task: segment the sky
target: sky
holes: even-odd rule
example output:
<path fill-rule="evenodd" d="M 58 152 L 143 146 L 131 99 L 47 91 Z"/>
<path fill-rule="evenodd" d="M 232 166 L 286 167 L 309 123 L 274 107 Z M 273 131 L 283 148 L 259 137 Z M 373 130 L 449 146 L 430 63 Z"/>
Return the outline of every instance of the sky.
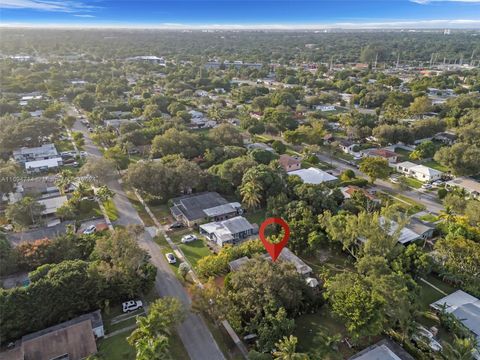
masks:
<path fill-rule="evenodd" d="M 480 0 L 255 0 L 219 0 L 215 1 L 195 0 L 122 0 L 118 1 L 106 0 L 0 0 L 0 26 L 116 27 L 163 28 L 207 28 L 232 29 L 269 28 L 273 29 L 320 28 L 471 28 L 480 29 Z"/>

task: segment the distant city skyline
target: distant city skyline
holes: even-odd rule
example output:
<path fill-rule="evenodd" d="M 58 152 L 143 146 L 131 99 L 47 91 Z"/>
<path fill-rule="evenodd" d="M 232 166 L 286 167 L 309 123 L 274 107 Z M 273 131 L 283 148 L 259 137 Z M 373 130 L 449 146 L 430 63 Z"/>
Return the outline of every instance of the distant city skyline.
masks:
<path fill-rule="evenodd" d="M 164 1 L 160 0 L 119 1 L 101 0 L 0 0 L 0 21 L 2 26 L 79 27 L 122 27 L 184 29 L 210 28 L 215 29 L 278 29 L 367 28 L 393 28 L 480 28 L 480 0 L 321 0 L 297 1 L 277 0 L 249 1 L 230 0 L 216 1 L 190 0 Z"/>

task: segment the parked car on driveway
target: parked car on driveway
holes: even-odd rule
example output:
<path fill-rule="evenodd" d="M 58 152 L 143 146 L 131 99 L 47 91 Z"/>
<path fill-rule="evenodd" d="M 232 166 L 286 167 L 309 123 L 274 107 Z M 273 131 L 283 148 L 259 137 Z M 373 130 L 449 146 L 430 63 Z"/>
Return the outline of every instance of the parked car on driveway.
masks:
<path fill-rule="evenodd" d="M 95 225 L 91 225 L 87 227 L 83 232 L 83 234 L 88 235 L 92 234 L 96 232 L 96 227 Z"/>
<path fill-rule="evenodd" d="M 421 188 L 426 190 L 434 188 L 433 187 L 431 184 L 427 183 L 426 183 L 422 185 Z"/>
<path fill-rule="evenodd" d="M 391 176 L 389 179 L 392 183 L 397 184 L 400 182 L 399 177 Z"/>
<path fill-rule="evenodd" d="M 166 253 L 168 254 L 165 254 L 165 256 L 169 264 L 174 264 L 176 263 L 176 259 L 174 255 L 175 254 L 170 253 Z"/>
<path fill-rule="evenodd" d="M 122 309 L 124 313 L 130 312 L 139 309 L 143 308 L 143 304 L 142 301 L 138 300 L 132 300 L 122 303 Z"/>
<path fill-rule="evenodd" d="M 181 242 L 183 243 L 187 243 L 192 242 L 198 239 L 197 238 L 195 235 L 191 234 L 187 235 L 186 235 L 181 238 Z"/>
<path fill-rule="evenodd" d="M 175 229 L 182 228 L 184 226 L 183 223 L 177 221 L 173 223 L 168 227 L 171 231 L 171 229 Z"/>

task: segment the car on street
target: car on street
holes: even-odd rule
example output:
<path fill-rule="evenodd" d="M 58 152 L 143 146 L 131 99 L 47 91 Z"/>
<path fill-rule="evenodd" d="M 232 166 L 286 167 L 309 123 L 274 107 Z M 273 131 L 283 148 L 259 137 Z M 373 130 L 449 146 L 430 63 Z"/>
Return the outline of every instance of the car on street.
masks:
<path fill-rule="evenodd" d="M 122 305 L 122 309 L 124 313 L 127 313 L 139 309 L 143 308 L 143 304 L 142 301 L 138 300 L 129 300 L 131 301 L 123 302 Z"/>
<path fill-rule="evenodd" d="M 186 235 L 181 238 L 181 242 L 183 243 L 187 243 L 192 242 L 198 239 L 197 238 L 195 235 L 191 234 L 187 235 Z"/>
<path fill-rule="evenodd" d="M 391 182 L 395 184 L 398 184 L 400 181 L 398 177 L 391 176 L 389 179 L 390 181 Z"/>
<path fill-rule="evenodd" d="M 183 223 L 177 221 L 175 222 L 174 222 L 168 227 L 171 231 L 171 229 L 175 229 L 182 228 L 184 226 Z"/>
<path fill-rule="evenodd" d="M 165 256 L 169 264 L 174 264 L 176 263 L 176 259 L 174 255 L 175 254 L 170 253 L 166 253 L 168 254 L 165 254 Z"/>
<path fill-rule="evenodd" d="M 88 235 L 92 234 L 96 232 L 96 227 L 95 225 L 91 225 L 87 227 L 83 232 L 83 234 Z"/>

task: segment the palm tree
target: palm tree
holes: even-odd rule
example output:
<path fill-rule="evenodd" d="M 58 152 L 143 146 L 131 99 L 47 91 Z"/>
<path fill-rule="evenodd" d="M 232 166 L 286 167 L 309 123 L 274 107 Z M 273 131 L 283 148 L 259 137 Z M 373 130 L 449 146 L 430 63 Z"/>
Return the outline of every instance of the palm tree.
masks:
<path fill-rule="evenodd" d="M 97 197 L 102 203 L 107 201 L 112 198 L 115 194 L 112 190 L 107 187 L 108 186 L 103 185 L 96 190 L 96 195 Z"/>
<path fill-rule="evenodd" d="M 260 205 L 261 201 L 261 195 L 262 187 L 260 183 L 254 180 L 250 180 L 241 186 L 240 193 L 242 197 L 242 201 L 246 204 L 247 208 L 254 209 Z"/>
<path fill-rule="evenodd" d="M 308 360 L 309 358 L 307 354 L 301 353 L 297 353 L 296 350 L 298 339 L 291 335 L 289 337 L 285 337 L 281 340 L 275 344 L 278 350 L 273 352 L 274 359 L 279 360 Z"/>
<path fill-rule="evenodd" d="M 74 179 L 74 176 L 72 171 L 68 169 L 63 169 L 57 176 L 55 180 L 55 184 L 59 189 L 62 194 L 64 194 L 66 190 L 71 183 Z"/>
<path fill-rule="evenodd" d="M 439 218 L 444 219 L 445 219 L 446 223 L 448 223 L 452 222 L 455 218 L 455 213 L 451 206 L 447 206 L 446 205 L 445 210 L 440 211 Z"/>
<path fill-rule="evenodd" d="M 471 337 L 464 338 L 460 338 L 455 335 L 453 344 L 447 343 L 443 343 L 443 354 L 445 359 L 452 360 L 474 360 L 473 352 L 477 345 L 477 341 Z"/>

